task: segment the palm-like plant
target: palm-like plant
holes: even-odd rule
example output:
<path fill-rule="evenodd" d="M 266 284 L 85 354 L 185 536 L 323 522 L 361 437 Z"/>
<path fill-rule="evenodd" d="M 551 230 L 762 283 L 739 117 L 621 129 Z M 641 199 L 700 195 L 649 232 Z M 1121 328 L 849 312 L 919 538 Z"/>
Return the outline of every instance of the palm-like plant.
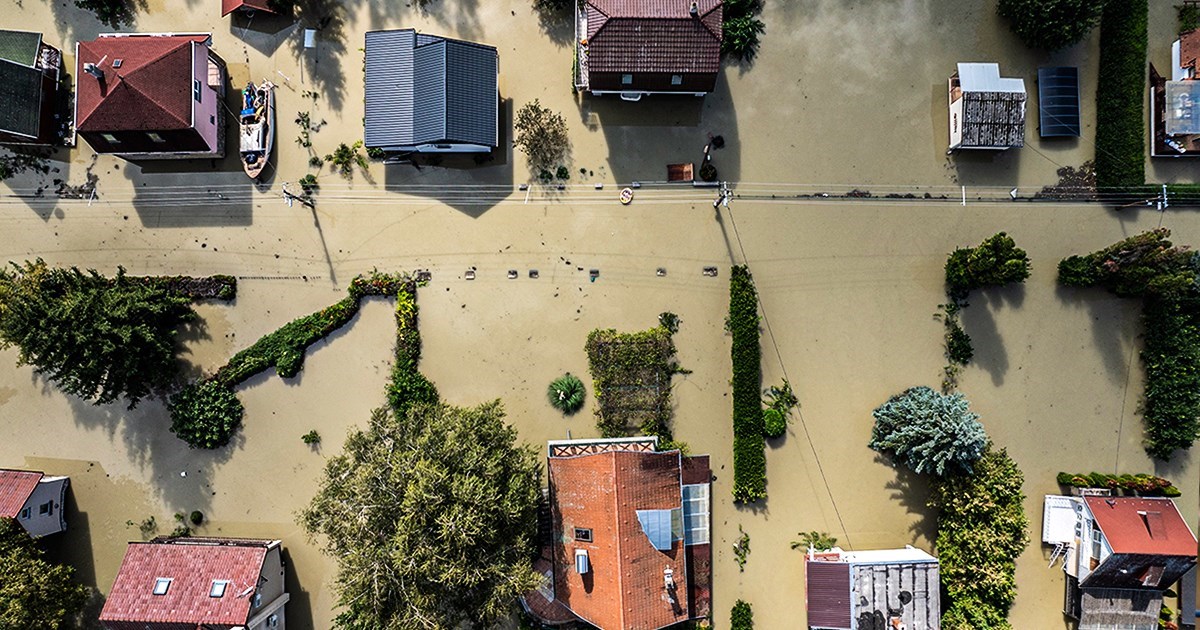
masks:
<path fill-rule="evenodd" d="M 547 391 L 547 398 L 552 406 L 568 415 L 575 413 L 582 407 L 585 397 L 585 387 L 581 380 L 570 373 L 566 374 L 552 381 Z"/>

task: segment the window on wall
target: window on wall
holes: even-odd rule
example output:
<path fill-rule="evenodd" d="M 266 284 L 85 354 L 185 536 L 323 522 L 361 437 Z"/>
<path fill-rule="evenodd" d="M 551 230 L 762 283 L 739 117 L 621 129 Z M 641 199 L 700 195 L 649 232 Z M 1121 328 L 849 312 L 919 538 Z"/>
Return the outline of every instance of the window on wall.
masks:
<path fill-rule="evenodd" d="M 632 85 L 633 79 L 633 74 L 623 74 L 621 80 L 622 85 Z"/>
<path fill-rule="evenodd" d="M 1093 523 L 1092 542 L 1092 556 L 1097 559 L 1100 559 L 1103 546 L 1103 535 L 1099 528 Z"/>
<path fill-rule="evenodd" d="M 165 143 L 165 140 L 160 134 L 152 132 L 148 132 L 147 134 L 150 139 L 151 140 L 156 143 Z"/>
<path fill-rule="evenodd" d="M 677 86 L 682 84 L 682 75 L 675 74 L 671 76 L 671 85 Z"/>
<path fill-rule="evenodd" d="M 105 142 L 112 144 L 117 144 L 121 142 L 115 135 L 106 133 L 100 133 L 101 136 Z"/>
<path fill-rule="evenodd" d="M 593 542 L 593 537 L 592 530 L 588 528 L 574 528 L 574 537 L 576 541 L 587 542 Z"/>
<path fill-rule="evenodd" d="M 196 102 L 201 102 L 202 98 L 202 84 L 200 80 L 194 79 L 193 82 L 193 97 Z"/>
<path fill-rule="evenodd" d="M 53 502 L 47 502 L 39 505 L 39 514 L 44 515 L 51 515 L 53 512 Z"/>
<path fill-rule="evenodd" d="M 20 514 L 20 518 L 27 521 L 31 516 L 31 507 L 26 507 L 21 510 Z"/>

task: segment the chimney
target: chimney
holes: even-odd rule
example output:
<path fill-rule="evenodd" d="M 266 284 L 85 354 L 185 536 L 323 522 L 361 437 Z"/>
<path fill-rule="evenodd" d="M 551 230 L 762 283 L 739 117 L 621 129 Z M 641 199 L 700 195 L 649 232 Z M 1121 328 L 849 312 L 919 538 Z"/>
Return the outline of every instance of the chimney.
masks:
<path fill-rule="evenodd" d="M 690 3 L 689 13 L 692 18 L 699 18 L 698 1 L 694 0 Z"/>
<path fill-rule="evenodd" d="M 98 80 L 104 80 L 104 72 L 94 63 L 84 63 L 83 68 L 84 72 L 92 76 Z"/>

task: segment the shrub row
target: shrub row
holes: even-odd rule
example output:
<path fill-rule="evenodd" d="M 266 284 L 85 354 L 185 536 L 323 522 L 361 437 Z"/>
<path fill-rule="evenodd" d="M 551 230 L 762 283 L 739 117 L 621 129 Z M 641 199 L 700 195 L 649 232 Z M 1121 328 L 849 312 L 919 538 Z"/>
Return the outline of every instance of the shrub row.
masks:
<path fill-rule="evenodd" d="M 1129 474 L 1115 475 L 1095 472 L 1074 474 L 1061 471 L 1056 477 L 1057 482 L 1064 487 L 1087 488 L 1100 488 L 1114 490 L 1123 490 L 1142 496 L 1157 496 L 1176 497 L 1181 496 L 1181 492 L 1167 479 L 1149 474 Z"/>
<path fill-rule="evenodd" d="M 1148 453 L 1162 460 L 1168 460 L 1175 450 L 1187 450 L 1200 435 L 1200 292 L 1193 288 L 1180 297 L 1162 296 L 1147 296 L 1143 306 L 1143 346 L 1141 357 L 1145 372 L 1143 411 L 1146 427 L 1145 445 Z"/>
<path fill-rule="evenodd" d="M 732 377 L 734 449 L 734 499 L 740 502 L 752 502 L 766 497 L 766 468 L 763 412 L 760 397 L 761 375 L 761 350 L 759 336 L 759 320 L 757 295 L 752 276 L 746 266 L 734 266 L 731 271 L 730 290 L 730 305 L 727 325 L 732 337 Z"/>
<path fill-rule="evenodd" d="M 749 603 L 739 599 L 732 608 L 731 615 L 730 630 L 753 630 L 753 616 L 752 609 Z"/>
<path fill-rule="evenodd" d="M 1095 166 L 1097 187 L 1101 190 L 1142 186 L 1145 182 L 1145 159 L 1144 94 L 1146 80 L 1148 0 L 1119 0 L 1106 3 L 1100 25 L 1100 68 L 1097 89 L 1097 106 Z"/>
<path fill-rule="evenodd" d="M 236 297 L 237 282 L 235 277 L 227 275 L 215 275 L 203 277 L 181 276 L 141 276 L 136 279 L 144 284 L 157 287 L 193 300 L 213 299 L 225 301 L 230 301 Z"/>
<path fill-rule="evenodd" d="M 1130 237 L 1094 253 L 1066 258 L 1059 263 L 1059 283 L 1069 286 L 1100 286 L 1119 296 L 1143 298 L 1143 346 L 1141 357 L 1145 372 L 1143 415 L 1146 425 L 1145 448 L 1154 457 L 1165 460 L 1170 458 L 1175 450 L 1187 449 L 1200 435 L 1200 291 L 1197 287 L 1197 254 L 1185 248 L 1174 246 L 1168 238 L 1171 232 L 1164 227 Z"/>
<path fill-rule="evenodd" d="M 411 406 L 422 404 L 435 404 L 439 402 L 439 396 L 435 386 L 418 369 L 421 342 L 418 327 L 418 307 L 416 301 L 416 283 L 405 282 L 396 294 L 395 318 L 397 327 L 397 338 L 391 382 L 387 385 L 387 396 L 389 404 L 396 414 L 405 415 Z"/>
<path fill-rule="evenodd" d="M 169 407 L 173 432 L 194 448 L 216 448 L 227 444 L 241 423 L 244 409 L 231 388 L 262 371 L 274 366 L 281 377 L 292 377 L 300 371 L 307 348 L 349 322 L 357 312 L 363 297 L 374 295 L 395 295 L 397 299 L 397 322 L 413 325 L 411 335 L 415 338 L 415 283 L 405 275 L 392 275 L 373 272 L 365 276 L 356 277 L 351 283 L 348 296 L 333 305 L 315 313 L 292 321 L 239 352 L 213 376 L 197 383 L 190 384 L 171 397 Z M 419 353 L 419 339 L 406 345 L 403 327 L 397 349 L 397 361 L 393 376 L 393 390 L 398 381 L 418 392 L 424 387 L 433 387 L 419 375 L 398 380 L 395 370 L 415 370 L 416 358 Z M 404 356 L 411 360 L 401 361 L 402 348 Z M 405 317 L 400 316 L 402 307 L 406 310 Z"/>
<path fill-rule="evenodd" d="M 938 533 L 936 541 L 941 581 L 946 602 L 941 627 L 945 630 L 1010 630 L 1007 615 L 1016 595 L 1015 562 L 1028 543 L 1026 531 L 1027 519 L 1023 509 L 1022 473 L 1005 451 L 989 449 L 975 465 L 973 474 L 961 474 L 935 479 L 932 484 L 929 506 L 938 510 Z"/>

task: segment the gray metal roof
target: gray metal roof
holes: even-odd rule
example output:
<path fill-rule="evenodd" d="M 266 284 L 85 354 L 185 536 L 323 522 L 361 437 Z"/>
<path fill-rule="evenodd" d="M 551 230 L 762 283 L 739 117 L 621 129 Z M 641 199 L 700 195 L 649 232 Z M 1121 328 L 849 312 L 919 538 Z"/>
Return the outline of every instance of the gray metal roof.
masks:
<path fill-rule="evenodd" d="M 366 32 L 366 81 L 365 144 L 370 147 L 412 146 L 431 143 L 460 143 L 496 146 L 498 142 L 498 55 L 494 47 L 418 33 L 411 29 Z"/>
<path fill-rule="evenodd" d="M 999 73 L 999 66 L 995 63 L 959 63 L 957 66 L 961 89 L 965 92 L 1000 92 L 1025 93 L 1024 80 L 1017 78 L 1000 78 Z"/>
<path fill-rule="evenodd" d="M 0 130 L 34 138 L 38 136 L 41 122 L 42 92 L 43 75 L 39 70 L 7 61 L 0 61 Z"/>
<path fill-rule="evenodd" d="M 853 565 L 851 571 L 851 602 L 854 607 L 854 616 L 857 628 L 875 628 L 894 627 L 893 618 L 901 622 L 895 627 L 904 627 L 910 630 L 937 630 L 940 626 L 940 597 L 938 564 L 922 561 L 916 562 L 861 565 Z"/>
<path fill-rule="evenodd" d="M 1040 136 L 1045 137 L 1080 137 L 1080 104 L 1078 67 L 1044 67 L 1038 69 L 1038 91 Z"/>
<path fill-rule="evenodd" d="M 964 92 L 963 97 L 962 132 L 962 147 L 1022 147 L 1024 138 L 1026 95 L 1022 92 Z"/>

